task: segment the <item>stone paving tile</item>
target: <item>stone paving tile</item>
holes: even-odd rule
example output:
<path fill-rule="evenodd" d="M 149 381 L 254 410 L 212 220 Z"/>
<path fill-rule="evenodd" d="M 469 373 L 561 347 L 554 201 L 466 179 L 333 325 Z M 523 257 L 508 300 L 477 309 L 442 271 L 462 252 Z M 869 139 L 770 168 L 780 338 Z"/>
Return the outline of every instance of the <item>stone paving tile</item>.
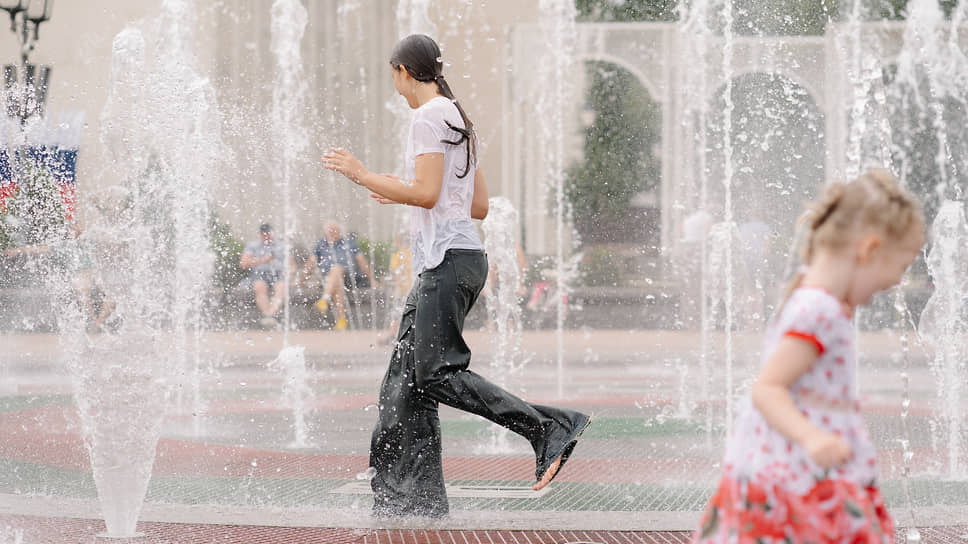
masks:
<path fill-rule="evenodd" d="M 205 397 L 203 432 L 192 436 L 192 410 L 171 406 L 156 460 L 147 499 L 151 503 L 285 508 L 294 504 L 368 511 L 370 496 L 329 493 L 350 481 L 367 466 L 366 448 L 375 415 L 364 409 L 373 401 L 387 356 L 370 348 L 365 335 L 295 335 L 294 342 L 305 345 L 316 397 L 310 428 L 317 440 L 311 448 L 291 449 L 291 416 L 279 399 L 282 377 L 264 367 L 278 352 L 278 337 L 266 342 L 260 333 L 247 345 L 236 335 L 212 335 L 220 356 L 202 386 Z M 625 512 L 652 511 L 694 512 L 702 508 L 717 474 L 724 430 L 717 424 L 705 435 L 706 413 L 720 422 L 726 409 L 721 393 L 690 406 L 692 420 L 673 419 L 682 390 L 675 361 L 694 357 L 695 336 L 663 333 L 597 333 L 569 335 L 565 398 L 558 399 L 550 379 L 552 335 L 529 335 L 526 344 L 537 351 L 536 359 L 512 380 L 515 392 L 534 402 L 572 406 L 595 415 L 596 421 L 549 494 L 538 500 L 498 498 L 451 498 L 454 511 L 577 511 Z M 19 394 L 0 397 L 0 492 L 93 499 L 95 491 L 68 380 L 56 375 L 52 360 L 48 377 L 24 373 Z M 534 474 L 528 444 L 513 436 L 504 447 L 490 447 L 493 429 L 484 421 L 441 408 L 447 484 L 526 486 Z M 865 388 L 874 396 L 865 406 L 867 420 L 877 440 L 885 494 L 892 509 L 905 503 L 900 480 L 903 453 L 898 445 L 900 396 L 897 376 L 884 361 L 897 342 L 892 336 L 869 336 L 868 343 L 877 348 L 877 366 L 866 370 Z M 968 483 L 957 477 L 945 479 L 944 460 L 934 448 L 932 379 L 926 369 L 913 373 L 915 388 L 910 421 L 915 473 L 909 483 L 913 506 L 963 505 L 968 498 Z M 167 542 L 414 542 L 412 532 L 311 530 L 286 534 L 283 529 L 144 524 L 145 532 Z M 686 542 L 688 533 L 464 531 L 422 531 L 427 542 L 609 542 Z M 32 350 L 42 353 L 49 338 L 14 339 L 13 351 L 22 355 L 19 369 L 30 368 Z M 965 528 L 933 528 L 922 531 L 923 542 L 964 542 Z M 488 335 L 472 336 L 477 370 L 488 376 Z M 50 535 L 75 522 L 52 522 Z M 90 541 L 40 539 L 45 543 Z M 586 348 L 594 349 L 595 359 L 586 359 Z M 644 528 L 631 525 L 614 529 Z"/>
<path fill-rule="evenodd" d="M 0 515 L 0 542 L 15 542 L 18 536 L 22 544 L 104 544 L 108 542 L 128 542 L 132 544 L 264 544 L 288 543 L 309 544 L 679 544 L 688 543 L 691 533 L 682 531 L 615 531 L 495 530 L 351 529 L 185 524 L 141 522 L 137 529 L 145 535 L 137 540 L 111 540 L 96 537 L 106 529 L 101 520 Z M 964 526 L 920 528 L 921 541 L 930 544 L 951 544 L 964 542 L 968 536 L 968 527 Z M 898 529 L 896 536 L 897 542 L 905 542 L 906 529 Z"/>
<path fill-rule="evenodd" d="M 109 542 L 136 544 L 272 544 L 282 543 L 315 544 L 355 544 L 363 542 L 363 538 L 372 532 L 367 530 L 288 527 L 206 525 L 141 522 L 136 529 L 145 536 L 137 539 L 118 539 L 96 538 L 106 530 L 104 521 L 82 519 L 0 515 L 0 537 L 6 532 L 7 539 L 0 542 L 17 542 L 15 537 L 19 534 L 21 544 L 105 544 Z"/>
<path fill-rule="evenodd" d="M 360 541 L 365 544 L 547 544 L 658 544 L 685 543 L 689 541 L 689 533 L 682 532 L 560 531 L 452 531 L 417 530 L 408 531 L 386 530 L 367 535 Z"/>

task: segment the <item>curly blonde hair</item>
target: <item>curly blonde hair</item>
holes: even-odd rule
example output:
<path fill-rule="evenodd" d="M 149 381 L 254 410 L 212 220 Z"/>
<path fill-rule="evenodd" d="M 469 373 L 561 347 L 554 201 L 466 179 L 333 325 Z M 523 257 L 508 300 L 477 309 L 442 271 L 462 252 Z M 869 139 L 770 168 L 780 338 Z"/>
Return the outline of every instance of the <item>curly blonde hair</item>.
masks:
<path fill-rule="evenodd" d="M 809 205 L 801 220 L 810 227 L 802 256 L 805 263 L 811 262 L 816 247 L 840 248 L 848 243 L 852 232 L 863 226 L 879 228 L 891 239 L 900 240 L 913 228 L 924 228 L 924 218 L 919 201 L 899 184 L 897 179 L 887 169 L 873 169 L 846 183 L 833 183 L 828 185 L 819 199 Z"/>
<path fill-rule="evenodd" d="M 899 241 L 914 228 L 924 229 L 925 222 L 921 206 L 917 198 L 901 186 L 895 176 L 888 169 L 873 169 L 848 182 L 827 184 L 819 199 L 809 204 L 807 211 L 799 218 L 799 223 L 806 226 L 808 230 L 801 252 L 802 262 L 810 263 L 818 246 L 837 250 L 851 242 L 852 234 L 862 227 L 873 227 L 879 229 L 890 239 Z M 803 274 L 798 272 L 786 291 L 784 301 L 801 282 Z"/>

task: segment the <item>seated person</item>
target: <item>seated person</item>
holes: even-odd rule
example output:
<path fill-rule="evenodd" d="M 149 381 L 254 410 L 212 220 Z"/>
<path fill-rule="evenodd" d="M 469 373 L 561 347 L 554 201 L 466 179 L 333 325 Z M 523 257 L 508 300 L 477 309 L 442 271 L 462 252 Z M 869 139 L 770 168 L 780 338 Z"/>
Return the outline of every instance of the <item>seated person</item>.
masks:
<path fill-rule="evenodd" d="M 337 316 L 334 330 L 347 330 L 345 290 L 377 286 L 372 271 L 358 244 L 351 238 L 343 238 L 340 225 L 334 221 L 329 221 L 326 225 L 323 238 L 318 241 L 306 267 L 318 266 L 323 280 L 323 296 L 317 302 L 317 307 L 321 313 L 326 313 L 332 304 Z"/>
<path fill-rule="evenodd" d="M 240 259 L 241 268 L 249 270 L 249 277 L 255 297 L 256 305 L 262 316 L 259 322 L 264 328 L 279 328 L 279 323 L 275 317 L 282 308 L 284 301 L 286 281 L 283 277 L 285 252 L 283 245 L 273 240 L 272 229 L 268 223 L 263 223 L 259 228 L 261 239 L 247 243 Z"/>

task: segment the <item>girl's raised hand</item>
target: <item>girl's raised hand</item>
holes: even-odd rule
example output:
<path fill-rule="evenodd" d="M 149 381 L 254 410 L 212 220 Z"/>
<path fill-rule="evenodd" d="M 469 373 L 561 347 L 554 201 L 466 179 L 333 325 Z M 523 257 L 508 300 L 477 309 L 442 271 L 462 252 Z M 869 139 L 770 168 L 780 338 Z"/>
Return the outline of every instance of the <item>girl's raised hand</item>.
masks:
<path fill-rule="evenodd" d="M 810 457 L 820 466 L 824 468 L 833 468 L 844 464 L 849 458 L 851 454 L 851 448 L 840 436 L 818 429 L 804 440 L 803 445 Z"/>
<path fill-rule="evenodd" d="M 335 171 L 343 175 L 355 183 L 360 184 L 361 180 L 368 172 L 361 162 L 347 150 L 340 148 L 330 148 L 329 152 L 323 155 L 322 160 L 324 168 Z"/>

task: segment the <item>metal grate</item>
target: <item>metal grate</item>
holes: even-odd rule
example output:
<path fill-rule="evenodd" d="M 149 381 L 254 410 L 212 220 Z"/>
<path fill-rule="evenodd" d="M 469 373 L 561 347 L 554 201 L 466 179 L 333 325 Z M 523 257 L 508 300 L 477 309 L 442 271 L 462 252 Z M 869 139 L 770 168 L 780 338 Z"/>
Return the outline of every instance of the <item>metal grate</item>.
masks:
<path fill-rule="evenodd" d="M 480 498 L 503 499 L 538 499 L 549 493 L 554 486 L 554 483 L 538 491 L 534 491 L 529 487 L 521 486 L 475 485 L 446 484 L 446 490 L 448 498 Z M 368 481 L 353 481 L 332 489 L 328 493 L 336 494 L 371 495 L 372 491 Z"/>

